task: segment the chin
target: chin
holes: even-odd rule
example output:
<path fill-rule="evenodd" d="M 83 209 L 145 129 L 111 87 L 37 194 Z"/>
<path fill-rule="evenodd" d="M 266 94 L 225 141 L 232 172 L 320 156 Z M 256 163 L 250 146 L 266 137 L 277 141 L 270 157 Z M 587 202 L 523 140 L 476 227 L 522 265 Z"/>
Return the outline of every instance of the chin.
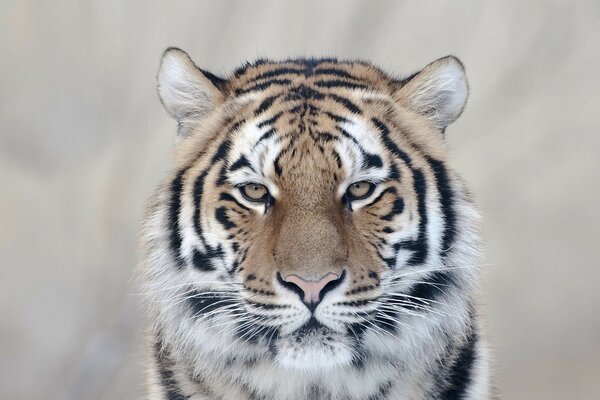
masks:
<path fill-rule="evenodd" d="M 352 349 L 353 341 L 347 335 L 343 335 L 328 328 L 322 325 L 308 325 L 284 337 L 280 337 L 276 346 L 277 350 L 276 362 L 284 368 L 292 370 L 308 372 L 319 372 L 336 368 L 343 367 L 352 363 L 354 351 Z"/>

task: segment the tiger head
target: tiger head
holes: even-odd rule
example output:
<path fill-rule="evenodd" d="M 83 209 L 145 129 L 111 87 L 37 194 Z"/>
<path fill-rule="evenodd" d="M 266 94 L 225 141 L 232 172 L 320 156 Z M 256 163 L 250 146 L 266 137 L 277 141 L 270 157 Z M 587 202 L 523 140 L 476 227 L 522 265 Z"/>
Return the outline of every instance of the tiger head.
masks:
<path fill-rule="evenodd" d="M 261 60 L 244 66 L 225 79 L 197 68 L 185 52 L 171 48 L 164 54 L 159 74 L 159 94 L 164 107 L 178 123 L 174 171 L 152 200 L 145 225 L 146 275 L 157 332 L 168 342 L 175 343 L 193 357 L 266 359 L 291 369 L 310 371 L 358 364 L 377 354 L 387 356 L 428 336 L 437 327 L 465 321 L 467 311 L 455 311 L 456 303 L 468 303 L 477 249 L 476 214 L 460 181 L 445 165 L 444 129 L 461 114 L 469 92 L 461 62 L 451 56 L 434 61 L 419 72 L 398 80 L 365 62 L 343 62 L 332 59 L 296 59 L 279 62 Z"/>

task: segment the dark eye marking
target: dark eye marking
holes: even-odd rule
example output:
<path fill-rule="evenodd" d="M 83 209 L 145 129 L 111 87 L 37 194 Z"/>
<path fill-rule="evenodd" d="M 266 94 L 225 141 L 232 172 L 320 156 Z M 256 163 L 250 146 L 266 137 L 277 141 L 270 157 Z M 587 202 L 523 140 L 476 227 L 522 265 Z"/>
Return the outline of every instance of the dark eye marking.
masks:
<path fill-rule="evenodd" d="M 392 186 L 385 189 L 374 199 L 370 203 L 366 205 L 366 207 L 374 205 L 381 201 L 386 194 L 393 194 L 397 193 L 397 191 L 395 187 Z"/>
<path fill-rule="evenodd" d="M 226 229 L 231 229 L 236 227 L 237 225 L 231 221 L 231 220 L 227 214 L 227 210 L 228 211 L 226 207 L 218 207 L 215 211 L 215 217 L 220 224 Z"/>
<path fill-rule="evenodd" d="M 224 201 L 231 202 L 235 204 L 246 211 L 250 211 L 252 210 L 241 203 L 234 197 L 230 194 L 225 192 L 222 192 L 219 197 L 219 200 Z"/>
<path fill-rule="evenodd" d="M 389 213 L 381 217 L 381 219 L 386 221 L 390 221 L 396 216 L 402 213 L 404 209 L 404 203 L 403 198 L 399 197 L 394 200 L 394 201 L 392 205 L 392 208 Z"/>

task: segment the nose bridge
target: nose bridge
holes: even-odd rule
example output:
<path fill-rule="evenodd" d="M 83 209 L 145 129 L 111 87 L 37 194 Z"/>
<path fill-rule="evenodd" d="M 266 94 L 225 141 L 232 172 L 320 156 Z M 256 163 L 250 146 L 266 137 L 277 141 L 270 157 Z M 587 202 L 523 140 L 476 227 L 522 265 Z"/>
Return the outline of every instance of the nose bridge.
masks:
<path fill-rule="evenodd" d="M 323 207 L 316 207 L 306 208 L 299 206 L 291 206 L 280 219 L 280 226 L 274 250 L 275 261 L 278 269 L 283 276 L 295 274 L 309 280 L 318 279 L 331 272 L 339 275 L 346 260 L 347 251 L 340 224 L 335 220 L 336 216 Z"/>

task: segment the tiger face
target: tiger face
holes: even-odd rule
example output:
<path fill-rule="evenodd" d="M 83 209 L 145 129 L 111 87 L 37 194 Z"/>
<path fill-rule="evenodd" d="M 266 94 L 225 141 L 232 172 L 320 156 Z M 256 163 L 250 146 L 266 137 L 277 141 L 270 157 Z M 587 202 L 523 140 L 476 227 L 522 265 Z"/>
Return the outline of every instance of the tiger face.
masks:
<path fill-rule="evenodd" d="M 366 63 L 318 59 L 303 59 L 280 62 L 261 61 L 242 67 L 225 80 L 197 68 L 185 53 L 174 48 L 165 53 L 159 75 L 159 93 L 164 106 L 179 123 L 175 171 L 153 200 L 145 234 L 152 266 L 148 271 L 158 331 L 200 357 L 266 359 L 293 370 L 314 371 L 356 365 L 375 354 L 388 355 L 417 339 L 424 320 L 444 320 L 449 300 L 471 285 L 473 272 L 459 258 L 469 259 L 471 244 L 465 238 L 473 228 L 468 222 L 474 213 L 459 181 L 445 165 L 444 129 L 461 114 L 468 93 L 462 65 L 454 57 L 441 58 L 407 79 L 397 80 Z"/>

